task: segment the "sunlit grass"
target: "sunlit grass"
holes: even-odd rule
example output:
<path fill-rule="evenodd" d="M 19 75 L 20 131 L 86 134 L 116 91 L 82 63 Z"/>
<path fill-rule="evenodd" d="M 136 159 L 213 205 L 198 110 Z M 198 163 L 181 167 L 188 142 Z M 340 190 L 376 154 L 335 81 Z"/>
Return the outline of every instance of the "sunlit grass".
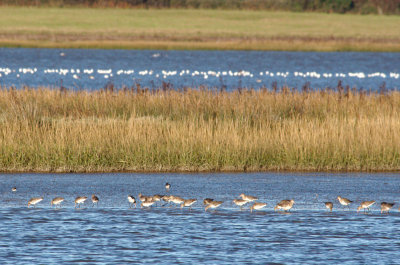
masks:
<path fill-rule="evenodd" d="M 267 50 L 353 50 L 400 51 L 399 37 L 400 33 L 400 16 L 359 15 L 347 14 L 302 13 L 238 10 L 198 10 L 112 9 L 68 8 L 52 8 L 0 7 L 0 45 L 11 46 L 46 47 L 69 47 L 144 48 L 148 45 L 153 48 L 190 49 L 244 49 Z"/>
<path fill-rule="evenodd" d="M 399 170 L 400 164 L 400 93 L 394 92 L 385 95 L 375 94 L 334 92 L 330 91 L 316 92 L 284 92 L 248 91 L 224 92 L 189 90 L 185 92 L 170 91 L 162 92 L 61 92 L 57 90 L 0 90 L 0 171 L 123 171 L 132 170 L 143 171 L 232 170 L 236 171 L 253 170 Z"/>

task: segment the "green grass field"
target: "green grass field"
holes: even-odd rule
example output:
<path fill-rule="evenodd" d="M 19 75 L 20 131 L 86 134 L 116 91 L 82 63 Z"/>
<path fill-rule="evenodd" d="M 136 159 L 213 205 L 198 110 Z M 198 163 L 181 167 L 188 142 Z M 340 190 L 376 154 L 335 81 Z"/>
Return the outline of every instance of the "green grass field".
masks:
<path fill-rule="evenodd" d="M 0 45 L 18 47 L 56 47 L 123 48 L 197 49 L 224 49 L 334 51 L 400 51 L 400 16 L 357 15 L 345 14 L 299 13 L 260 11 L 193 10 L 98 9 L 80 8 L 52 8 L 0 7 Z"/>
<path fill-rule="evenodd" d="M 400 93 L 376 94 L 325 91 L 313 92 L 288 92 L 246 91 L 223 92 L 191 90 L 184 92 L 171 91 L 152 93 L 129 91 L 125 92 L 85 91 L 78 92 L 43 89 L 2 90 L 0 92 L 0 171 L 80 172 L 141 171 L 262 171 L 266 170 L 359 171 L 392 171 L 400 169 Z"/>

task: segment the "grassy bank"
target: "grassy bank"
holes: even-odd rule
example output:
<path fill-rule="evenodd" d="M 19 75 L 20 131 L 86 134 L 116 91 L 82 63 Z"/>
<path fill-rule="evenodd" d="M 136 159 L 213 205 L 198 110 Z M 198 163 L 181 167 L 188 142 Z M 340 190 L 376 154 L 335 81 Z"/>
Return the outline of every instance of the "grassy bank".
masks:
<path fill-rule="evenodd" d="M 61 172 L 78 171 L 86 172 L 97 171 L 191 171 L 214 170 L 218 171 L 301 170 L 354 170 L 358 171 L 381 170 L 400 170 L 400 92 L 394 92 L 386 95 L 344 92 L 277 92 L 255 91 L 219 92 L 190 90 L 185 92 L 172 91 L 151 93 L 147 92 L 61 92 L 57 90 L 0 90 L 0 171 L 57 171 Z"/>
<path fill-rule="evenodd" d="M 190 10 L 100 9 L 78 8 L 38 8 L 0 7 L 0 45 L 10 47 L 52 47 L 75 48 L 116 48 L 171 49 L 232 49 L 255 50 L 293 50 L 316 51 L 400 51 L 400 16 L 391 16 L 308 13 L 275 12 L 263 11 Z"/>

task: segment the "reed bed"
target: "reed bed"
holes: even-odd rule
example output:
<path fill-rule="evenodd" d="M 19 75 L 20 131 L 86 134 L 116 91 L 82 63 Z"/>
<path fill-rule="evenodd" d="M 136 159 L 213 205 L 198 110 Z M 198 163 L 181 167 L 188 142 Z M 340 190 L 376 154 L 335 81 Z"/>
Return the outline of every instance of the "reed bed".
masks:
<path fill-rule="evenodd" d="M 44 88 L 40 89 L 19 89 L 1 88 L 0 96 L 0 171 L 74 172 L 147 171 L 254 171 L 277 170 L 360 171 L 387 171 L 400 169 L 400 92 L 372 93 L 327 90 L 319 91 L 299 91 L 239 90 L 232 92 L 188 89 L 184 91 L 167 90 L 151 91 L 142 90 L 98 91 L 70 91 Z"/>

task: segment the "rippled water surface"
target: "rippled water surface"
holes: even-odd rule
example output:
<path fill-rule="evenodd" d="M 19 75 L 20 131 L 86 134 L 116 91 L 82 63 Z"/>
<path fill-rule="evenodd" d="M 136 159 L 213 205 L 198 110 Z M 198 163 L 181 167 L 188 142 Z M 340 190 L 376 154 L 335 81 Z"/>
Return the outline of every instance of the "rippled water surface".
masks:
<path fill-rule="evenodd" d="M 400 53 L 333 52 L 272 52 L 250 51 L 168 51 L 146 50 L 96 50 L 74 49 L 40 49 L 0 48 L 0 84 L 7 86 L 43 86 L 58 87 L 62 86 L 75 89 L 100 89 L 108 85 L 112 84 L 119 88 L 123 86 L 130 87 L 139 84 L 143 87 L 158 88 L 164 84 L 174 88 L 206 86 L 212 88 L 223 88 L 230 90 L 242 87 L 253 88 L 272 87 L 275 81 L 278 87 L 286 85 L 292 88 L 301 89 L 307 82 L 313 88 L 336 87 L 340 79 L 345 86 L 376 90 L 383 86 L 389 89 L 399 89 L 400 75 Z"/>
<path fill-rule="evenodd" d="M 372 263 L 392 264 L 400 262 L 400 217 L 397 203 L 389 214 L 380 214 L 379 205 L 382 201 L 399 203 L 400 174 L 367 174 L 254 173 L 250 174 L 26 174 L 0 174 L 0 264 L 53 264 L 58 263 L 71 264 L 76 263 L 121 264 L 132 262 L 150 263 L 221 264 L 256 263 L 321 263 L 328 264 L 351 263 L 359 264 Z M 128 209 L 127 194 L 136 196 L 140 192 L 146 195 L 167 194 L 163 186 L 167 182 L 173 184 L 169 194 L 201 200 L 207 197 L 225 201 L 217 211 L 205 212 L 201 202 L 196 203 L 192 210 L 169 207 L 138 208 Z M 267 208 L 251 214 L 247 208 L 241 211 L 230 202 L 242 192 L 259 197 L 259 201 L 268 203 Z M 100 199 L 98 207 L 92 207 L 90 201 L 86 201 L 82 209 L 74 209 L 74 197 L 79 196 L 90 196 L 94 192 Z M 293 199 L 297 202 L 289 214 L 273 212 L 273 206 L 282 199 Z M 362 200 L 377 200 L 369 214 L 356 213 L 356 207 Z M 350 210 L 343 210 L 335 199 L 338 194 L 355 201 Z M 61 195 L 66 201 L 61 209 L 51 209 L 50 200 Z M 27 201 L 33 196 L 44 196 L 44 200 L 34 208 L 27 208 Z M 334 201 L 333 213 L 326 212 L 324 201 Z M 18 187 L 16 192 L 10 191 L 13 186 Z"/>

